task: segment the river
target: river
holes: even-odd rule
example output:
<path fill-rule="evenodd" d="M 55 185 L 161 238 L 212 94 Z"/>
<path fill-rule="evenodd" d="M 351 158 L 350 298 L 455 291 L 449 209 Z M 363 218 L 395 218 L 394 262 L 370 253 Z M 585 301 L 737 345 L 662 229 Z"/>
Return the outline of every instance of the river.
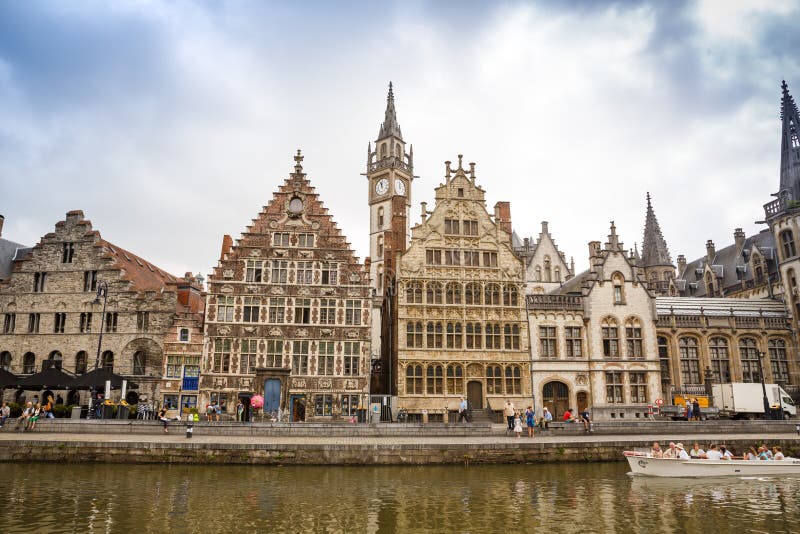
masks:
<path fill-rule="evenodd" d="M 0 463 L 3 499 L 0 511 L 0 533 L 23 532 L 321 532 L 364 533 L 423 532 L 695 532 L 711 534 L 752 532 L 787 533 L 800 530 L 800 479 L 665 480 L 629 477 L 625 463 L 416 467 L 272 467 L 88 464 L 78 465 Z"/>

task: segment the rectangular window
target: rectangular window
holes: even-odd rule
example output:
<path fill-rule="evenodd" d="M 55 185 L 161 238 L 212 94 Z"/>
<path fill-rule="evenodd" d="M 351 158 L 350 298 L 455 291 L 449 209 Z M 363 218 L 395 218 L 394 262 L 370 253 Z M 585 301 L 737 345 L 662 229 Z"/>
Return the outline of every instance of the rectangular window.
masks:
<path fill-rule="evenodd" d="M 461 262 L 460 261 L 460 250 L 445 250 L 445 264 L 449 266 L 460 266 Z"/>
<path fill-rule="evenodd" d="M 266 367 L 283 367 L 283 340 L 267 340 L 266 351 L 266 358 L 265 363 Z"/>
<path fill-rule="evenodd" d="M 624 402 L 623 395 L 623 380 L 621 372 L 605 372 L 606 388 L 606 402 L 610 404 L 621 404 Z"/>
<path fill-rule="evenodd" d="M 256 339 L 241 339 L 240 362 L 239 372 L 242 374 L 251 374 L 255 373 L 257 362 L 257 347 L 258 343 Z"/>
<path fill-rule="evenodd" d="M 631 372 L 629 374 L 631 401 L 631 403 L 639 403 L 643 404 L 647 402 L 647 390 L 646 373 L 642 372 Z"/>
<path fill-rule="evenodd" d="M 179 333 L 179 341 L 182 342 L 188 342 L 190 338 L 190 330 L 187 328 L 180 328 Z"/>
<path fill-rule="evenodd" d="M 34 275 L 33 288 L 33 292 L 44 292 L 45 288 L 45 284 L 47 273 L 45 272 L 35 272 Z"/>
<path fill-rule="evenodd" d="M 230 339 L 214 339 L 213 366 L 213 372 L 218 373 L 227 373 L 230 371 L 231 341 Z"/>
<path fill-rule="evenodd" d="M 75 248 L 74 243 L 68 242 L 64 242 L 62 250 L 62 263 L 72 263 L 73 261 Z"/>
<path fill-rule="evenodd" d="M 446 347 L 449 349 L 461 349 L 463 343 L 462 328 L 462 324 L 457 322 L 456 323 L 448 322 L 446 328 Z"/>
<path fill-rule="evenodd" d="M 362 300 L 346 300 L 345 319 L 345 325 L 361 325 L 361 312 Z"/>
<path fill-rule="evenodd" d="M 336 299 L 322 298 L 321 297 L 320 302 L 319 324 L 328 325 L 332 325 L 336 323 L 336 305 L 337 303 Z"/>
<path fill-rule="evenodd" d="M 444 224 L 445 222 L 445 234 L 450 235 L 460 235 L 460 224 L 458 219 L 445 219 Z"/>
<path fill-rule="evenodd" d="M 294 317 L 294 323 L 299 324 L 310 324 L 311 310 L 311 299 L 303 298 L 295 298 Z"/>
<path fill-rule="evenodd" d="M 106 317 L 105 332 L 116 333 L 118 329 L 118 312 L 107 312 Z"/>
<path fill-rule="evenodd" d="M 288 277 L 288 261 L 284 260 L 273 260 L 272 263 L 271 276 L 270 281 L 274 284 L 286 284 Z"/>
<path fill-rule="evenodd" d="M 462 251 L 464 260 L 464 266 L 474 267 L 478 267 L 480 264 L 480 253 L 477 251 Z"/>
<path fill-rule="evenodd" d="M 171 394 L 167 395 L 164 395 L 163 400 L 163 408 L 170 410 L 174 410 L 178 408 L 179 402 L 179 396 L 175 394 Z"/>
<path fill-rule="evenodd" d="M 40 313 L 29 313 L 28 329 L 28 333 L 38 333 L 39 331 L 40 317 Z"/>
<path fill-rule="evenodd" d="M 338 282 L 338 263 L 322 263 L 321 280 L 322 285 L 336 285 Z"/>
<path fill-rule="evenodd" d="M 293 341 L 292 368 L 292 374 L 297 375 L 308 375 L 308 353 L 309 341 Z"/>
<path fill-rule="evenodd" d="M 149 312 L 145 311 L 137 311 L 137 332 L 146 332 L 149 328 Z"/>
<path fill-rule="evenodd" d="M 557 348 L 556 327 L 550 327 L 544 326 L 539 328 L 540 346 L 540 357 L 546 359 L 553 359 L 557 358 Z"/>
<path fill-rule="evenodd" d="M 566 341 L 566 358 L 582 358 L 582 338 L 581 327 L 565 327 Z"/>
<path fill-rule="evenodd" d="M 273 235 L 273 247 L 288 247 L 290 244 L 290 234 L 285 232 L 274 232 Z"/>
<path fill-rule="evenodd" d="M 66 313 L 55 313 L 54 318 L 54 333 L 64 333 L 66 320 Z"/>
<path fill-rule="evenodd" d="M 440 322 L 435 323 L 429 322 L 426 327 L 427 347 L 430 348 L 442 348 L 442 339 L 443 335 L 442 328 L 442 323 Z"/>
<path fill-rule="evenodd" d="M 320 341 L 318 351 L 318 359 L 317 374 L 322 376 L 325 375 L 334 375 L 334 368 L 335 358 L 334 353 L 335 343 L 332 341 Z"/>
<path fill-rule="evenodd" d="M 351 394 L 346 394 L 341 396 L 341 412 L 342 416 L 352 417 L 356 415 L 359 403 L 359 396 Z"/>
<path fill-rule="evenodd" d="M 497 252 L 483 252 L 483 267 L 498 267 L 497 256 Z"/>
<path fill-rule="evenodd" d="M 302 233 L 298 235 L 298 247 L 305 248 L 314 248 L 314 241 L 315 235 L 310 233 Z"/>
<path fill-rule="evenodd" d="M 313 262 L 309 261 L 297 261 L 296 264 L 296 283 L 303 285 L 308 285 L 312 284 L 313 278 Z"/>
<path fill-rule="evenodd" d="M 407 334 L 406 345 L 409 348 L 423 348 L 423 330 L 421 322 L 408 322 L 406 329 Z"/>
<path fill-rule="evenodd" d="M 246 266 L 245 281 L 249 283 L 258 283 L 262 282 L 263 262 L 259 260 L 246 260 Z"/>
<path fill-rule="evenodd" d="M 132 375 L 146 375 L 146 354 L 142 351 L 137 351 L 133 355 Z"/>
<path fill-rule="evenodd" d="M 259 322 L 260 302 L 260 297 L 244 297 L 243 302 L 243 322 Z"/>
<path fill-rule="evenodd" d="M 442 250 L 438 249 L 426 249 L 426 265 L 442 265 Z"/>
<path fill-rule="evenodd" d="M 269 303 L 268 323 L 285 323 L 285 305 L 286 301 L 285 298 L 270 298 Z"/>
<path fill-rule="evenodd" d="M 602 329 L 603 345 L 604 357 L 614 359 L 619 358 L 619 350 L 618 327 L 603 327 Z"/>
<path fill-rule="evenodd" d="M 97 290 L 97 270 L 91 271 L 84 271 L 84 292 L 93 292 Z"/>
<path fill-rule="evenodd" d="M 182 358 L 183 357 L 179 356 L 172 355 L 167 357 L 166 378 L 181 378 Z"/>
<path fill-rule="evenodd" d="M 642 333 L 641 328 L 635 327 L 626 327 L 627 355 L 628 359 L 641 359 L 645 357 L 642 349 Z"/>
<path fill-rule="evenodd" d="M 235 299 L 231 296 L 217 296 L 217 322 L 232 322 L 234 317 L 234 307 Z"/>
<path fill-rule="evenodd" d="M 490 324 L 492 323 L 486 325 L 486 349 L 501 349 L 501 326 L 498 324 Z M 480 326 L 478 323 L 478 327 Z"/>
<path fill-rule="evenodd" d="M 470 236 L 478 236 L 478 220 L 463 220 L 462 225 L 463 235 Z"/>
<path fill-rule="evenodd" d="M 92 313 L 85 313 L 80 313 L 79 331 L 82 333 L 87 333 L 91 332 L 92 317 Z"/>
<path fill-rule="evenodd" d="M 344 376 L 355 376 L 359 374 L 360 352 L 360 342 L 348 342 L 344 342 Z"/>
<path fill-rule="evenodd" d="M 314 396 L 315 416 L 332 416 L 332 410 L 333 398 L 331 394 L 319 394 Z"/>
<path fill-rule="evenodd" d="M 15 328 L 15 324 L 16 318 L 15 313 L 7 313 L 4 318 L 4 322 L 3 333 L 6 334 L 10 334 L 14 333 Z"/>
<path fill-rule="evenodd" d="M 768 345 L 769 356 L 772 368 L 773 380 L 775 382 L 780 382 L 789 383 L 789 375 L 788 360 L 786 350 L 786 344 L 784 340 L 778 339 L 770 339 Z"/>

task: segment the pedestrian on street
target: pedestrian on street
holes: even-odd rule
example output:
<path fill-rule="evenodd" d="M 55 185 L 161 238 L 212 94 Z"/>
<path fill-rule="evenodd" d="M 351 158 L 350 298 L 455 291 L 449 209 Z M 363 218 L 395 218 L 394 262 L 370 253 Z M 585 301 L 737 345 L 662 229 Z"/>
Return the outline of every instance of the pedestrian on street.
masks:
<path fill-rule="evenodd" d="M 468 414 L 469 410 L 468 402 L 463 396 L 460 402 L 458 414 L 458 422 L 464 421 L 465 422 L 469 422 Z"/>
<path fill-rule="evenodd" d="M 506 418 L 507 422 L 507 427 L 509 431 L 513 431 L 514 422 L 514 418 L 516 414 L 515 408 L 513 404 L 509 398 L 506 403 L 504 410 L 504 414 Z"/>
<path fill-rule="evenodd" d="M 701 413 L 699 403 L 696 397 L 693 401 L 692 403 L 693 411 L 692 413 L 695 421 L 700 421 L 701 419 Z"/>
<path fill-rule="evenodd" d="M 536 420 L 535 413 L 531 405 L 526 409 L 525 416 L 526 420 L 526 424 L 528 431 L 528 436 L 533 439 L 534 436 L 534 428 L 536 424 Z"/>
<path fill-rule="evenodd" d="M 222 411 L 221 405 L 218 402 L 214 407 L 215 415 L 216 417 L 216 421 L 219 423 Z"/>
<path fill-rule="evenodd" d="M 209 402 L 206 406 L 206 418 L 207 422 L 211 422 L 213 419 L 214 410 L 214 406 Z"/>
<path fill-rule="evenodd" d="M 516 435 L 516 439 L 521 437 L 522 428 L 522 424 L 520 415 L 517 411 L 515 414 L 513 422 L 514 424 L 513 430 Z"/>
<path fill-rule="evenodd" d="M 241 422 L 243 418 L 244 406 L 241 400 L 239 400 L 236 407 L 237 421 Z"/>
<path fill-rule="evenodd" d="M 688 397 L 685 404 L 686 410 L 686 415 L 687 421 L 692 421 L 693 419 L 693 405 L 690 398 L 689 400 Z"/>

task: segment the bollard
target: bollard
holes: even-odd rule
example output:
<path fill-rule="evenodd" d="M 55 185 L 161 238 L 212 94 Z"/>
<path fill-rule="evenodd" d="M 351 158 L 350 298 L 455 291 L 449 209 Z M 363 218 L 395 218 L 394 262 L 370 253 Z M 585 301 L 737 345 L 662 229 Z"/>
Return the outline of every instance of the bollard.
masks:
<path fill-rule="evenodd" d="M 186 434 L 186 438 L 192 438 L 193 434 L 193 424 L 189 423 L 188 425 L 187 423 Z"/>

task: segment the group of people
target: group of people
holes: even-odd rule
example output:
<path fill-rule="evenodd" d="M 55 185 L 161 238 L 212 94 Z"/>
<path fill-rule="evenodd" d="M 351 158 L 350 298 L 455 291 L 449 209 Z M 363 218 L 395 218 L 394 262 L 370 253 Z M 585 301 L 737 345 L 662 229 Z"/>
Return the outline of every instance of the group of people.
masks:
<path fill-rule="evenodd" d="M 38 396 L 34 396 L 33 401 L 28 401 L 25 405 L 20 416 L 16 419 L 15 430 L 35 430 L 37 422 L 43 418 L 55 418 L 52 412 L 54 400 L 50 395 L 44 403 L 40 403 Z M 4 426 L 6 421 L 11 415 L 11 409 L 7 402 L 2 402 L 0 409 L 0 429 Z"/>
<path fill-rule="evenodd" d="M 686 411 L 686 415 L 687 421 L 701 421 L 701 409 L 697 398 L 687 398 L 685 403 Z"/>
<path fill-rule="evenodd" d="M 214 404 L 208 403 L 205 408 L 206 418 L 206 422 L 216 421 L 220 421 L 221 415 L 224 409 L 224 405 L 218 402 Z"/>
<path fill-rule="evenodd" d="M 699 444 L 695 442 L 690 450 L 686 451 L 683 443 L 678 443 L 670 442 L 667 449 L 662 450 L 658 442 L 653 442 L 650 453 L 654 458 L 691 459 L 730 460 L 784 460 L 785 457 L 780 446 L 769 447 L 763 444 L 756 449 L 756 447 L 751 447 L 740 456 L 728 449 L 726 445 L 710 444 L 706 450 L 702 449 Z"/>
<path fill-rule="evenodd" d="M 545 430 L 549 428 L 549 424 L 553 421 L 553 416 L 548 407 L 543 407 L 543 412 L 541 417 L 537 417 L 535 411 L 532 406 L 528 406 L 524 413 L 524 419 L 528 433 L 528 437 L 534 438 L 534 428 L 538 426 Z M 503 412 L 506 418 L 509 431 L 513 431 L 517 438 L 521 437 L 522 431 L 523 414 L 515 408 L 514 404 L 509 400 L 506 401 Z M 573 423 L 581 422 L 584 426 L 584 430 L 588 433 L 591 429 L 591 423 L 590 414 L 588 410 L 583 411 L 579 416 L 574 415 L 573 409 L 567 409 L 562 416 L 562 422 Z"/>

